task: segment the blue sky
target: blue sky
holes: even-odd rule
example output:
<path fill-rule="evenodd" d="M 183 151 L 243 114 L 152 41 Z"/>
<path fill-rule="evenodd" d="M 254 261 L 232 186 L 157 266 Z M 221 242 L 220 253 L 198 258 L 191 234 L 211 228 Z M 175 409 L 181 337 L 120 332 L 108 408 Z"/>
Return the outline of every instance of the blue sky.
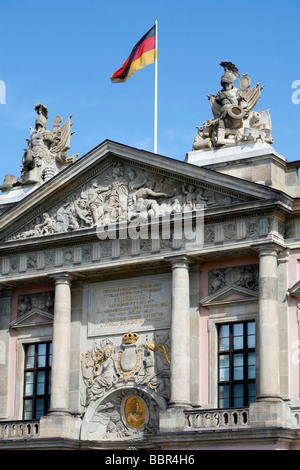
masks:
<path fill-rule="evenodd" d="M 0 79 L 6 83 L 6 104 L 0 104 L 0 185 L 8 172 L 19 176 L 23 152 L 26 145 L 25 138 L 29 138 L 29 126 L 34 126 L 36 115 L 35 104 L 42 101 L 49 109 L 48 129 L 52 128 L 52 118 L 59 114 L 65 119 L 72 113 L 74 123 L 70 154 L 78 153 L 82 156 L 107 138 L 135 147 L 153 151 L 154 65 L 150 65 L 134 74 L 126 83 L 112 84 L 109 77 L 122 65 L 134 45 L 158 18 L 158 153 L 183 161 L 186 153 L 191 150 L 197 127 L 212 116 L 207 94 L 219 92 L 222 69 L 219 64 L 223 60 L 234 61 L 241 74 L 248 72 L 252 85 L 260 82 L 265 85 L 257 109 L 270 109 L 273 127 L 274 149 L 290 160 L 299 160 L 300 106 L 292 103 L 292 82 L 300 80 L 299 43 L 300 0 L 205 1 L 183 0 L 113 0 L 48 0 L 44 2 L 33 0 L 0 0 Z"/>

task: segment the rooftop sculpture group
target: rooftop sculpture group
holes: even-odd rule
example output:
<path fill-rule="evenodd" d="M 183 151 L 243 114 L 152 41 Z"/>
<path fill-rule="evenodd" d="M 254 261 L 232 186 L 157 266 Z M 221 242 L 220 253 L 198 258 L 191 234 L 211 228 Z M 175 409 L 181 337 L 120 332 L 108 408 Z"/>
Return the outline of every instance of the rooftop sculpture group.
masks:
<path fill-rule="evenodd" d="M 195 138 L 193 146 L 193 150 L 204 150 L 251 141 L 261 141 L 269 143 L 274 143 L 271 134 L 271 122 L 269 110 L 253 111 L 260 97 L 261 91 L 264 87 L 258 83 L 252 87 L 248 74 L 243 74 L 239 82 L 240 89 L 235 87 L 235 82 L 240 76 L 238 69 L 232 62 L 225 61 L 219 64 L 225 69 L 221 79 L 222 88 L 216 95 L 212 94 L 208 95 L 211 106 L 214 119 L 206 120 L 202 126 L 197 126 L 198 132 Z"/>
<path fill-rule="evenodd" d="M 54 117 L 52 131 L 47 130 L 48 110 L 46 106 L 40 103 L 35 106 L 38 116 L 35 122 L 35 130 L 30 125 L 30 139 L 26 139 L 27 145 L 22 159 L 21 174 L 21 178 L 15 178 L 14 175 L 6 175 L 2 189 L 8 189 L 17 186 L 41 184 L 57 174 L 60 171 L 70 164 L 77 160 L 78 154 L 68 156 L 67 153 L 70 148 L 70 140 L 73 133 L 71 129 L 73 122 L 71 123 L 72 113 L 61 127 L 62 117 L 58 115 Z"/>

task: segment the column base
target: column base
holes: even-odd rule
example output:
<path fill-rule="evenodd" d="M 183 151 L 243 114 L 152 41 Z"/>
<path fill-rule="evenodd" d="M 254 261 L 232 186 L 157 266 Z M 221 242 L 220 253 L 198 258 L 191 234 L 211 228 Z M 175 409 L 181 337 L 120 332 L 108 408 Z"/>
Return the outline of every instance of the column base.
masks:
<path fill-rule="evenodd" d="M 191 403 L 186 401 L 181 401 L 183 402 L 169 402 L 168 407 L 168 409 L 188 409 L 192 407 Z"/>
<path fill-rule="evenodd" d="M 66 414 L 58 414 L 57 415 L 55 411 L 53 414 L 49 414 L 40 418 L 40 438 L 59 438 L 74 439 L 79 440 L 82 420 L 80 418 L 70 415 L 70 413 Z"/>
<path fill-rule="evenodd" d="M 291 414 L 289 405 L 281 400 L 272 401 L 271 399 L 265 400 L 260 399 L 260 400 L 250 404 L 249 411 L 249 422 L 251 427 L 289 427 L 291 420 Z"/>
<path fill-rule="evenodd" d="M 175 432 L 182 431 L 186 430 L 186 425 L 185 414 L 184 412 L 186 408 L 179 406 L 174 407 L 170 407 L 160 412 L 159 419 L 159 432 Z"/>
<path fill-rule="evenodd" d="M 281 402 L 283 401 L 282 397 L 276 394 L 273 395 L 269 394 L 264 395 L 262 394 L 257 396 L 256 401 L 262 402 L 260 401 L 267 402 L 265 401 L 276 402 Z"/>
<path fill-rule="evenodd" d="M 47 414 L 47 416 L 53 415 L 60 416 L 71 416 L 71 412 L 67 409 L 59 408 L 57 409 L 50 409 Z"/>

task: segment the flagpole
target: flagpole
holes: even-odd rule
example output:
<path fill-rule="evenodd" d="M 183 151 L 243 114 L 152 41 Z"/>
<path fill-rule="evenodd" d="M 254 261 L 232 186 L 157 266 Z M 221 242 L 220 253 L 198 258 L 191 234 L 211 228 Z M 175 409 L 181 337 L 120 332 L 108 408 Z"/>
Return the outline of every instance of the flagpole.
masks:
<path fill-rule="evenodd" d="M 156 18 L 155 23 L 156 27 L 155 29 L 156 33 L 155 38 L 155 78 L 154 97 L 154 153 L 157 153 L 157 64 L 158 44 L 158 22 Z"/>

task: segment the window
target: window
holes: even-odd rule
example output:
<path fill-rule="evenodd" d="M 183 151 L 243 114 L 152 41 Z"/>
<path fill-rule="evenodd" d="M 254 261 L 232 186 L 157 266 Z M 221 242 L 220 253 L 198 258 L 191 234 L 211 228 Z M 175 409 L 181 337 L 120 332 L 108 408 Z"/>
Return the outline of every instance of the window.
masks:
<path fill-rule="evenodd" d="M 37 419 L 46 414 L 49 408 L 50 404 L 51 369 L 52 351 L 52 343 L 40 343 L 34 344 L 26 345 L 25 352 L 24 391 L 23 412 L 23 419 Z"/>
<path fill-rule="evenodd" d="M 255 401 L 255 321 L 248 322 L 224 324 L 218 326 L 218 382 L 219 408 L 238 407 L 248 406 L 251 402 Z"/>

